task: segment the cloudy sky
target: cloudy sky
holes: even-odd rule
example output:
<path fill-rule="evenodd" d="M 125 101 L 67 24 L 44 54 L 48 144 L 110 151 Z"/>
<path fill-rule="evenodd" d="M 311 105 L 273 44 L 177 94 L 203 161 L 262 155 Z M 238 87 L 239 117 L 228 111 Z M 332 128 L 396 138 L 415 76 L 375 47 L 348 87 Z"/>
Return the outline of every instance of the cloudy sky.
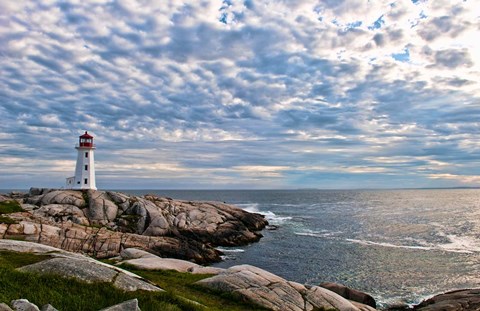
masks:
<path fill-rule="evenodd" d="M 377 188 L 480 186 L 480 3 L 476 0 L 389 0 L 288 0 L 158 1 L 112 0 L 30 1 L 0 1 L 0 188 L 62 187 L 66 178 L 73 175 L 76 157 L 75 144 L 85 129 L 95 136 L 97 187 L 107 189 L 146 188 L 150 189 L 305 188 Z"/>

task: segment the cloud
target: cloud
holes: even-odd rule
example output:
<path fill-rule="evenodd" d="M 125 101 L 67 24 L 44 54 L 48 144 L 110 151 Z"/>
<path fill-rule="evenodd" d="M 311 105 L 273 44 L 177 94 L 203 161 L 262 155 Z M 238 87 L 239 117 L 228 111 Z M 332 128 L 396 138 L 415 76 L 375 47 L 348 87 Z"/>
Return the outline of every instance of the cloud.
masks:
<path fill-rule="evenodd" d="M 434 56 L 436 66 L 452 69 L 462 66 L 469 67 L 473 65 L 469 54 L 466 49 L 460 50 L 448 49 L 450 50 L 441 50 L 436 52 Z"/>
<path fill-rule="evenodd" d="M 479 63 L 480 45 L 476 39 L 480 25 L 473 2 L 425 1 L 395 1 L 388 3 L 355 0 L 343 1 L 268 1 L 260 3 L 248 1 L 166 1 L 155 3 L 98 0 L 86 2 L 66 1 L 9 2 L 0 4 L 0 155 L 0 188 L 25 187 L 32 185 L 61 186 L 75 157 L 74 143 L 85 129 L 93 133 L 97 142 L 98 184 L 102 187 L 134 187 L 147 188 L 178 187 L 200 188 L 217 187 L 240 188 L 356 187 L 360 184 L 372 187 L 476 184 L 480 146 L 478 142 Z M 124 176 L 131 176 L 131 182 L 126 182 Z"/>

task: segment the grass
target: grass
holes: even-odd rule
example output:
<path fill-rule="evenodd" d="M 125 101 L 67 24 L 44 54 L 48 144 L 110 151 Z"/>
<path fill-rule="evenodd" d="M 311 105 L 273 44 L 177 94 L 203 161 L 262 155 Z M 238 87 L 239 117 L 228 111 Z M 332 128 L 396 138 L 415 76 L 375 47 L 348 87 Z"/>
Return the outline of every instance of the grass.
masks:
<path fill-rule="evenodd" d="M 9 224 L 14 224 L 18 223 L 18 222 L 11 218 L 7 216 L 4 216 L 0 215 L 0 223 Z"/>
<path fill-rule="evenodd" d="M 7 251 L 0 251 L 0 268 L 6 268 L 13 269 L 45 260 L 51 257 L 48 255 L 38 255 L 27 253 L 22 253 Z"/>
<path fill-rule="evenodd" d="M 14 200 L 8 200 L 10 201 L 6 201 L 0 202 L 0 215 L 3 214 L 8 214 L 17 212 L 21 212 L 25 211 L 23 210 L 18 202 Z"/>
<path fill-rule="evenodd" d="M 233 294 L 211 290 L 202 286 L 193 284 L 200 280 L 212 276 L 207 274 L 200 274 L 182 273 L 170 270 L 138 270 L 131 266 L 123 264 L 121 267 L 137 274 L 153 282 L 165 290 L 175 295 L 196 301 L 207 307 L 207 310 L 217 311 L 230 310 L 228 311 L 268 310 L 251 303 L 241 300 L 241 298 Z"/>
<path fill-rule="evenodd" d="M 125 292 L 114 287 L 109 283 L 94 283 L 90 284 L 73 279 L 62 278 L 55 275 L 28 273 L 16 271 L 15 268 L 26 265 L 46 259 L 49 256 L 1 251 L 0 256 L 0 302 L 8 303 L 15 299 L 24 298 L 41 307 L 48 303 L 52 305 L 59 310 L 71 311 L 86 310 L 98 310 L 130 299 L 137 298 L 141 309 L 145 311 L 151 310 L 182 311 L 194 311 L 205 310 L 205 308 L 166 292 L 149 292 L 143 291 Z"/>
<path fill-rule="evenodd" d="M 40 307 L 48 303 L 61 311 L 78 310 L 98 310 L 134 298 L 138 298 L 140 308 L 144 311 L 155 310 L 178 311 L 218 311 L 222 310 L 243 311 L 267 310 L 255 305 L 242 301 L 234 295 L 209 290 L 194 283 L 211 275 L 198 275 L 173 271 L 150 271 L 138 270 L 123 264 L 122 268 L 129 270 L 142 276 L 163 288 L 167 292 L 149 292 L 143 291 L 125 292 L 114 287 L 109 283 L 87 283 L 73 279 L 62 278 L 55 275 L 20 272 L 14 269 L 50 258 L 48 255 L 40 255 L 7 251 L 0 251 L 0 302 L 8 303 L 12 300 L 22 298 L 27 299 Z"/>

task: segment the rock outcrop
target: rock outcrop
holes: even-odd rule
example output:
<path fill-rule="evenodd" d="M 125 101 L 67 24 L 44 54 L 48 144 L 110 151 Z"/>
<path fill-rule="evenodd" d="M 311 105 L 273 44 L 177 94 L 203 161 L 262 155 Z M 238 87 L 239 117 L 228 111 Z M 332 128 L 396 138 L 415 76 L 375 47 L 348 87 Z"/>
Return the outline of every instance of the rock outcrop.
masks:
<path fill-rule="evenodd" d="M 54 274 L 64 277 L 74 278 L 86 282 L 107 282 L 111 283 L 116 287 L 125 291 L 134 291 L 138 290 L 155 291 L 162 291 L 162 290 L 135 274 L 114 266 L 109 265 L 80 254 L 64 251 L 60 249 L 35 243 L 22 241 L 8 240 L 0 240 L 0 250 L 41 254 L 47 254 L 52 258 L 18 268 L 19 271 Z"/>
<path fill-rule="evenodd" d="M 320 284 L 320 286 L 334 292 L 347 299 L 356 302 L 369 306 L 376 309 L 376 302 L 374 298 L 370 295 L 359 291 L 354 289 L 349 288 L 343 285 L 329 282 Z"/>
<path fill-rule="evenodd" d="M 10 308 L 6 303 L 0 303 L 0 311 L 59 311 L 49 304 L 44 305 L 41 309 L 36 305 L 30 302 L 26 299 L 19 299 L 11 301 L 11 304 L 14 309 Z M 98 311 L 141 311 L 138 305 L 138 299 L 132 299 L 100 310 Z"/>
<path fill-rule="evenodd" d="M 116 305 L 99 310 L 102 311 L 141 311 L 138 305 L 138 300 L 136 299 L 132 299 Z"/>
<path fill-rule="evenodd" d="M 40 309 L 34 304 L 30 302 L 26 299 L 16 299 L 18 300 L 13 300 L 11 303 L 13 308 L 17 311 L 40 311 Z"/>
<path fill-rule="evenodd" d="M 358 304 L 358 307 L 350 301 L 331 291 L 321 287 L 315 286 L 307 286 L 297 283 L 288 281 L 280 277 L 259 268 L 248 265 L 240 265 L 229 268 L 215 276 L 197 282 L 197 284 L 219 291 L 229 292 L 240 296 L 244 299 L 252 302 L 271 310 L 294 311 L 306 311 L 335 309 L 345 311 L 374 310 L 373 308 Z"/>
<path fill-rule="evenodd" d="M 180 272 L 187 272 L 195 274 L 217 274 L 225 270 L 221 268 L 211 267 L 206 267 L 188 261 L 170 258 L 162 258 L 142 250 L 133 248 L 123 249 L 118 258 L 118 264 L 127 264 L 141 270 L 174 270 Z"/>
<path fill-rule="evenodd" d="M 214 246 L 229 246 L 242 245 L 257 241 L 261 238 L 260 231 L 268 224 L 262 215 L 246 212 L 239 208 L 222 203 L 183 201 L 149 195 L 143 197 L 131 196 L 119 192 L 89 190 L 85 191 L 44 189 L 32 188 L 28 194 L 5 195 L 1 198 L 14 199 L 20 202 L 25 211 L 8 215 L 18 223 L 8 224 L 0 224 L 0 238 L 21 238 L 75 252 L 81 252 L 101 258 L 106 257 L 117 256 L 122 249 L 130 247 L 143 249 L 162 257 L 170 257 L 184 259 L 201 263 L 219 262 L 221 253 Z"/>
<path fill-rule="evenodd" d="M 465 290 L 461 290 L 453 291 L 438 295 L 424 301 L 418 305 L 413 308 L 413 310 L 426 311 L 475 311 L 480 310 L 480 289 L 469 289 Z"/>

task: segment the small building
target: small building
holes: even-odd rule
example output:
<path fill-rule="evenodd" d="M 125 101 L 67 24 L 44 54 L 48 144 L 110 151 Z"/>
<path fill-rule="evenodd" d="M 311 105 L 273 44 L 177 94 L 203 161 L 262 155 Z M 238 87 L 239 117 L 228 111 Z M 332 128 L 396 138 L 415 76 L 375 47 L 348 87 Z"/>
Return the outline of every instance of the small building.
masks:
<path fill-rule="evenodd" d="M 86 130 L 83 135 L 79 136 L 79 143 L 75 147 L 78 152 L 76 165 L 75 170 L 75 176 L 66 179 L 66 189 L 89 189 L 96 190 L 95 170 L 94 161 L 94 154 L 95 146 L 93 142 L 93 136 L 89 135 Z"/>

